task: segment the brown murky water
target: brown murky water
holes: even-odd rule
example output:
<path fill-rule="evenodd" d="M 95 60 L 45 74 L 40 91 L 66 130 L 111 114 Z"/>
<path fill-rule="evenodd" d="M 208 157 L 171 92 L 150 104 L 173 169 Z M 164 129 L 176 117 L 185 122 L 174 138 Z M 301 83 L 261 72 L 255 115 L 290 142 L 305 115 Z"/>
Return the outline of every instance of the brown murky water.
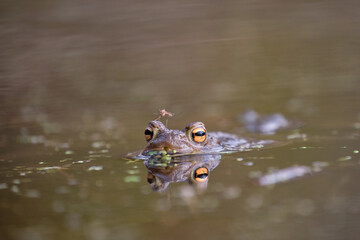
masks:
<path fill-rule="evenodd" d="M 1 8 L 0 35 L 0 152 L 0 239 L 198 239 L 357 239 L 360 235 L 360 193 L 358 184 L 360 180 L 360 4 L 356 1 L 200 1 L 119 1 L 97 2 L 52 1 L 4 2 Z M 122 158 L 126 153 L 144 148 L 145 142 L 143 133 L 148 121 L 154 119 L 158 110 L 163 107 L 176 114 L 168 123 L 169 127 L 179 129 L 194 121 L 203 121 L 209 131 L 219 130 L 262 139 L 274 139 L 288 144 L 263 150 L 223 155 L 211 173 L 206 191 L 200 194 L 194 185 L 186 182 L 170 183 L 165 192 L 155 192 L 147 182 L 148 171 L 143 161 L 127 161 Z M 279 112 L 290 118 L 299 119 L 306 124 L 299 129 L 263 136 L 246 133 L 237 119 L 239 114 L 248 109 L 254 109 L 263 114 Z M 254 178 L 266 175 L 279 169 L 294 169 L 296 165 L 312 171 L 303 176 L 273 185 L 260 186 L 254 183 Z"/>

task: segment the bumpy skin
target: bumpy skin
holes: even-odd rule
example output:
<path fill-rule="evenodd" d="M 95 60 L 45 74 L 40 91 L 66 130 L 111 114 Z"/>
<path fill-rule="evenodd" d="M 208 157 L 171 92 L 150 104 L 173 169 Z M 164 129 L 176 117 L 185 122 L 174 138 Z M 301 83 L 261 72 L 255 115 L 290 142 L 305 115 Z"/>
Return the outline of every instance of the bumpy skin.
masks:
<path fill-rule="evenodd" d="M 154 135 L 152 139 L 148 141 L 146 146 L 142 153 L 143 155 L 147 155 L 151 151 L 160 151 L 165 150 L 171 153 L 174 149 L 178 153 L 200 153 L 217 152 L 223 149 L 218 139 L 208 134 L 204 142 L 200 143 L 195 142 L 191 137 L 191 130 L 197 127 L 201 127 L 205 129 L 204 123 L 200 122 L 190 123 L 188 126 L 181 130 L 175 130 L 167 129 L 162 122 L 158 121 L 151 121 L 148 126 L 153 129 Z"/>

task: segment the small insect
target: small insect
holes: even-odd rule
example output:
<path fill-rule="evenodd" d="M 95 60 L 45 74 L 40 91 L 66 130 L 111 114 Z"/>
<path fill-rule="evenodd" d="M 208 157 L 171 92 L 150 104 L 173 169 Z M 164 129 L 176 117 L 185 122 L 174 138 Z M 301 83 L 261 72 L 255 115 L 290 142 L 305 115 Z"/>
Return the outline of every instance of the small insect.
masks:
<path fill-rule="evenodd" d="M 175 116 L 173 115 L 175 114 L 167 111 L 165 110 L 167 109 L 161 109 L 160 111 L 159 109 L 158 117 L 154 120 L 157 121 L 161 119 L 161 118 L 166 116 L 171 117 Z M 166 119 L 166 121 L 165 125 L 167 126 L 168 119 Z"/>

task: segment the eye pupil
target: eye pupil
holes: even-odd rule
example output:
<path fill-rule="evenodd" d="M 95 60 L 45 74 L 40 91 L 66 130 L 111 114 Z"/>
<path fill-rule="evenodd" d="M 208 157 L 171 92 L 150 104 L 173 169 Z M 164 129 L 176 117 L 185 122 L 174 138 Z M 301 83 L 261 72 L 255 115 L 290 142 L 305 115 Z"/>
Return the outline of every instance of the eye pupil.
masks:
<path fill-rule="evenodd" d="M 191 134 L 192 135 L 192 139 L 196 142 L 201 143 L 205 141 L 206 139 L 206 130 L 204 128 L 200 127 L 195 129 L 194 129 Z"/>
<path fill-rule="evenodd" d="M 198 175 L 195 177 L 201 179 L 206 179 L 208 175 L 209 174 L 204 174 L 206 173 Z"/>
<path fill-rule="evenodd" d="M 209 174 L 208 169 L 202 167 L 200 168 L 199 168 L 195 171 L 194 176 L 195 180 L 198 182 L 203 182 L 207 181 L 208 177 Z"/>
<path fill-rule="evenodd" d="M 198 137 L 205 136 L 206 132 L 205 134 L 205 131 L 200 131 L 202 130 L 198 131 L 195 133 L 193 134 L 196 136 L 200 136 Z"/>
<path fill-rule="evenodd" d="M 153 132 L 152 129 L 147 128 L 144 133 L 145 135 L 145 137 L 146 141 L 150 141 L 151 140 L 153 136 Z"/>

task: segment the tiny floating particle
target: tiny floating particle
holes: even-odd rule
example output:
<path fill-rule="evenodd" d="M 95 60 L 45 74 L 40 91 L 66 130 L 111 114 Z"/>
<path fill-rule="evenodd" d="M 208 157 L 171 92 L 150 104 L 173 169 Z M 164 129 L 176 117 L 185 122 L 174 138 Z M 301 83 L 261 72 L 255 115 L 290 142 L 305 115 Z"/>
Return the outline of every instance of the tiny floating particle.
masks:
<path fill-rule="evenodd" d="M 103 166 L 92 166 L 88 168 L 88 171 L 99 171 L 103 170 Z"/>
<path fill-rule="evenodd" d="M 358 154 L 359 152 L 359 150 L 354 150 L 353 152 L 354 154 Z"/>
<path fill-rule="evenodd" d="M 5 189 L 9 188 L 8 187 L 7 183 L 0 183 L 0 190 Z"/>

